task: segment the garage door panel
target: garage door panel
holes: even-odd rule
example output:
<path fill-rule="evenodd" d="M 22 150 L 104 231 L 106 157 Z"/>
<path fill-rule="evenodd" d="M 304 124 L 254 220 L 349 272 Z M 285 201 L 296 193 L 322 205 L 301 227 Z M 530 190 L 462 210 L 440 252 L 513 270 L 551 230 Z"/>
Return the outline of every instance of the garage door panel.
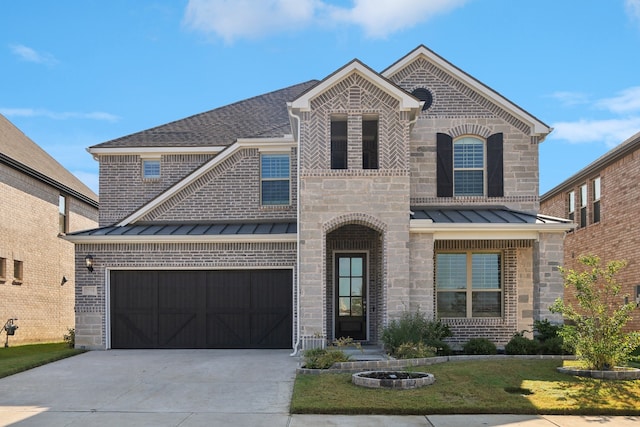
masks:
<path fill-rule="evenodd" d="M 292 275 L 290 270 L 257 270 L 177 271 L 113 271 L 111 277 L 112 348 L 290 348 L 292 344 Z"/>

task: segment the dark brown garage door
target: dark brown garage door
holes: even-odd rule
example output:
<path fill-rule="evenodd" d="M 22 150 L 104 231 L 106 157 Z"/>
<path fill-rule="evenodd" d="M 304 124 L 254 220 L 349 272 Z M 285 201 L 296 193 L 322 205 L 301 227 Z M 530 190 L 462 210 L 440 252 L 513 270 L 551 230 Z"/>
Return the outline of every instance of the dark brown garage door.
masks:
<path fill-rule="evenodd" d="M 111 348 L 292 348 L 292 270 L 222 270 L 218 271 L 111 271 Z"/>

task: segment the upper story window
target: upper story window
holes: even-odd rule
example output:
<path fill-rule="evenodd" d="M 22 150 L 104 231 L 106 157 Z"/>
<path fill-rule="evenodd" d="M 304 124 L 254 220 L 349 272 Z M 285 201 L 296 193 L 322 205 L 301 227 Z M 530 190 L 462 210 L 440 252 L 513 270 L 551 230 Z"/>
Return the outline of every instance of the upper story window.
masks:
<path fill-rule="evenodd" d="M 68 211 L 67 200 L 64 195 L 59 195 L 59 233 L 63 234 L 68 231 Z"/>
<path fill-rule="evenodd" d="M 262 154 L 261 159 L 261 205 L 290 205 L 290 158 L 288 154 Z"/>
<path fill-rule="evenodd" d="M 579 227 L 585 227 L 587 224 L 587 185 L 585 184 L 579 187 L 580 193 L 580 220 Z"/>
<path fill-rule="evenodd" d="M 597 177 L 592 181 L 593 199 L 593 223 L 598 223 L 600 220 L 600 209 L 601 187 L 601 178 Z"/>
<path fill-rule="evenodd" d="M 489 317 L 501 317 L 503 312 L 502 279 L 502 258 L 501 253 L 487 252 L 473 252 L 469 251 L 457 253 L 436 253 L 436 272 L 437 314 L 438 318 L 466 318 Z"/>
<path fill-rule="evenodd" d="M 503 162 L 503 133 L 492 134 L 485 141 L 477 137 L 467 136 L 458 139 L 454 142 L 452 136 L 438 132 L 437 137 L 437 197 L 473 196 L 502 197 L 504 193 Z"/>
<path fill-rule="evenodd" d="M 363 160 L 362 169 L 378 169 L 379 165 L 379 159 L 378 122 L 377 118 L 362 119 L 362 152 Z"/>
<path fill-rule="evenodd" d="M 331 169 L 347 169 L 348 165 L 348 149 L 347 138 L 348 134 L 347 129 L 347 118 L 346 117 L 334 117 L 331 121 Z"/>
<path fill-rule="evenodd" d="M 572 221 L 576 220 L 575 219 L 575 210 L 576 206 L 575 201 L 575 191 L 571 190 L 568 194 L 568 218 Z"/>
<path fill-rule="evenodd" d="M 454 196 L 480 196 L 484 195 L 485 170 L 485 152 L 484 141 L 474 137 L 464 137 L 453 142 L 453 164 Z"/>
<path fill-rule="evenodd" d="M 6 258 L 2 257 L 0 257 L 0 281 L 4 281 L 6 278 Z"/>
<path fill-rule="evenodd" d="M 21 284 L 23 280 L 23 262 L 19 260 L 14 260 L 14 278 L 13 283 L 16 284 Z"/>
<path fill-rule="evenodd" d="M 142 169 L 143 179 L 158 179 L 162 176 L 160 174 L 161 172 L 161 163 L 160 159 L 143 159 L 142 162 Z"/>

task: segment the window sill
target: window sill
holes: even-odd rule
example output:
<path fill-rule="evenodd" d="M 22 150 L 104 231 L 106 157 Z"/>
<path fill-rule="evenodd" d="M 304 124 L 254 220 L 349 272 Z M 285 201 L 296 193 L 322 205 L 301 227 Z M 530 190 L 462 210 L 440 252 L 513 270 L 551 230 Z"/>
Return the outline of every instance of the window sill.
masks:
<path fill-rule="evenodd" d="M 24 281 L 15 279 L 12 281 L 12 285 L 18 285 L 18 286 L 23 284 L 23 282 Z"/>

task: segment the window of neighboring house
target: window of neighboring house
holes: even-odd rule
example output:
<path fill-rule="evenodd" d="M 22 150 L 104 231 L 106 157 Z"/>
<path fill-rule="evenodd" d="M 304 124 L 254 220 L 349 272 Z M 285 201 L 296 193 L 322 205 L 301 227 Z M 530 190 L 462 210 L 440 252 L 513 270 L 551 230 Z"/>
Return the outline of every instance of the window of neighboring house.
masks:
<path fill-rule="evenodd" d="M 485 148 L 483 140 L 473 137 L 463 137 L 453 142 L 453 170 L 454 196 L 480 196 L 484 195 L 485 171 Z"/>
<path fill-rule="evenodd" d="M 579 226 L 584 228 L 587 224 L 587 185 L 585 184 L 580 187 L 580 222 Z"/>
<path fill-rule="evenodd" d="M 14 260 L 14 278 L 13 283 L 17 284 L 21 284 L 23 279 L 23 262 L 18 260 Z"/>
<path fill-rule="evenodd" d="M 502 317 L 502 266 L 501 253 L 487 252 L 469 252 L 458 253 L 436 253 L 436 272 L 437 312 L 438 318 L 469 318 Z"/>
<path fill-rule="evenodd" d="M 68 213 L 67 200 L 64 195 L 59 195 L 59 233 L 63 234 L 68 231 Z"/>
<path fill-rule="evenodd" d="M 572 221 L 576 220 L 575 219 L 575 191 L 570 191 L 568 194 L 568 218 Z"/>
<path fill-rule="evenodd" d="M 262 205 L 290 205 L 290 158 L 288 154 L 263 154 L 261 157 L 261 201 Z"/>
<path fill-rule="evenodd" d="M 363 169 L 378 169 L 379 165 L 378 154 L 379 147 L 378 134 L 378 118 L 373 119 L 363 119 L 362 124 L 362 135 Z"/>
<path fill-rule="evenodd" d="M 602 178 L 598 177 L 593 180 L 592 184 L 593 190 L 593 223 L 598 223 L 600 220 L 600 209 L 601 187 L 601 179 Z"/>
<path fill-rule="evenodd" d="M 347 118 L 338 117 L 340 118 L 332 118 L 331 123 L 331 169 L 347 169 L 348 165 L 347 158 L 348 160 L 347 139 Z"/>
<path fill-rule="evenodd" d="M 161 163 L 159 159 L 147 159 L 142 161 L 142 165 L 143 179 L 159 179 L 161 170 Z"/>
<path fill-rule="evenodd" d="M 0 281 L 2 281 L 6 280 L 6 258 L 0 257 Z"/>

